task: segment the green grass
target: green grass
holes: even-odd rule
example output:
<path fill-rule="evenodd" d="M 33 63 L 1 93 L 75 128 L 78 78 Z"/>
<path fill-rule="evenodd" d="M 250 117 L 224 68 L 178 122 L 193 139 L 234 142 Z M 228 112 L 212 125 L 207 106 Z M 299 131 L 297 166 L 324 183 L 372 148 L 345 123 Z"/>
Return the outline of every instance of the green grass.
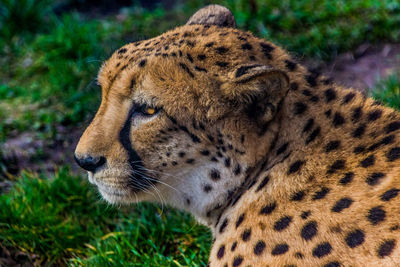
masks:
<path fill-rule="evenodd" d="M 51 179 L 45 177 L 24 173 L 9 193 L 0 196 L 0 242 L 3 246 L 30 254 L 39 255 L 42 264 L 67 264 L 73 266 L 105 266 L 109 265 L 118 266 L 189 266 L 206 265 L 211 237 L 209 231 L 204 227 L 199 225 L 187 214 L 166 208 L 162 209 L 158 206 L 147 204 L 136 205 L 119 209 L 112 207 L 99 200 L 97 191 L 80 178 L 72 176 L 67 169 L 62 169 Z"/>
<path fill-rule="evenodd" d="M 398 72 L 396 73 L 391 75 L 387 78 L 383 80 L 380 81 L 371 92 L 372 97 L 373 97 L 381 102 L 386 105 L 396 109 L 400 109 L 400 73 Z"/>

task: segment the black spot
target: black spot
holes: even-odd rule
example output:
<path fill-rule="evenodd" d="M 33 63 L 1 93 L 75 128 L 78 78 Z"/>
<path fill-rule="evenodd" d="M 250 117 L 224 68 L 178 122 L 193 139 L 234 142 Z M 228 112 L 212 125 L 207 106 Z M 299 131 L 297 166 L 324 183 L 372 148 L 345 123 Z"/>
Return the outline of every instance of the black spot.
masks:
<path fill-rule="evenodd" d="M 319 244 L 313 249 L 312 254 L 314 257 L 321 258 L 331 253 L 332 248 L 330 244 L 331 243 L 326 242 L 322 242 L 324 243 Z"/>
<path fill-rule="evenodd" d="M 242 234 L 241 236 L 242 240 L 246 242 L 247 241 L 250 239 L 251 235 L 251 229 L 245 229 Z"/>
<path fill-rule="evenodd" d="M 245 215 L 243 212 L 238 218 L 235 224 L 236 228 L 238 228 L 243 221 L 244 221 Z"/>
<path fill-rule="evenodd" d="M 197 66 L 195 66 L 195 69 L 196 71 L 207 72 L 207 70 L 201 67 Z"/>
<path fill-rule="evenodd" d="M 307 145 L 313 141 L 314 141 L 316 137 L 320 135 L 320 130 L 322 129 L 318 126 L 307 138 L 305 144 L 306 142 L 306 146 Z"/>
<path fill-rule="evenodd" d="M 274 203 L 271 203 L 265 206 L 260 210 L 260 214 L 264 215 L 268 215 L 272 213 L 275 210 L 276 206 L 276 202 L 272 202 Z"/>
<path fill-rule="evenodd" d="M 127 52 L 127 49 L 126 48 L 122 48 L 118 50 L 118 54 L 123 54 Z"/>
<path fill-rule="evenodd" d="M 394 198 L 399 194 L 400 190 L 395 188 L 394 188 L 392 189 L 391 189 L 387 191 L 381 195 L 381 200 L 384 201 L 389 201 Z"/>
<path fill-rule="evenodd" d="M 326 100 L 327 104 L 328 103 L 333 100 L 336 99 L 336 93 L 334 89 L 332 88 L 330 88 L 328 89 L 324 92 Z"/>
<path fill-rule="evenodd" d="M 353 172 L 350 172 L 346 173 L 344 177 L 340 179 L 339 183 L 342 185 L 346 185 L 348 184 L 352 181 L 354 177 L 354 173 Z"/>
<path fill-rule="evenodd" d="M 362 114 L 362 107 L 358 107 L 354 109 L 352 115 L 352 121 L 355 122 L 356 122 L 361 118 Z"/>
<path fill-rule="evenodd" d="M 385 174 L 378 172 L 376 173 L 374 173 L 367 177 L 366 181 L 369 185 L 373 186 L 378 184 L 383 177 L 384 179 Z"/>
<path fill-rule="evenodd" d="M 302 220 L 303 219 L 307 219 L 310 215 L 311 213 L 311 211 L 303 211 L 301 215 Z"/>
<path fill-rule="evenodd" d="M 317 96 L 313 96 L 310 98 L 310 102 L 311 101 L 315 103 L 319 101 L 319 97 Z"/>
<path fill-rule="evenodd" d="M 266 245 L 264 241 L 261 240 L 257 242 L 254 248 L 254 254 L 256 255 L 260 255 L 265 249 Z"/>
<path fill-rule="evenodd" d="M 146 59 L 144 59 L 139 62 L 139 67 L 144 67 L 146 64 Z"/>
<path fill-rule="evenodd" d="M 134 79 L 132 79 L 130 84 L 130 88 L 133 89 L 136 84 L 136 80 Z"/>
<path fill-rule="evenodd" d="M 275 255 L 280 255 L 284 254 L 289 250 L 289 246 L 285 243 L 281 243 L 283 244 L 279 244 L 274 247 L 271 253 L 273 254 L 271 255 L 277 256 Z"/>
<path fill-rule="evenodd" d="M 400 147 L 395 147 L 391 149 L 390 149 L 387 154 L 388 155 L 386 155 L 389 162 L 392 162 L 400 158 Z"/>
<path fill-rule="evenodd" d="M 300 252 L 296 252 L 295 255 L 296 258 L 299 259 L 303 259 L 304 257 L 304 255 Z"/>
<path fill-rule="evenodd" d="M 241 166 L 238 164 L 237 164 L 233 171 L 233 172 L 235 175 L 239 175 L 241 172 Z"/>
<path fill-rule="evenodd" d="M 211 153 L 207 150 L 204 150 L 200 151 L 200 154 L 204 156 L 209 156 L 210 154 Z"/>
<path fill-rule="evenodd" d="M 208 193 L 212 190 L 212 186 L 207 184 L 207 186 L 206 184 L 203 188 L 204 192 Z"/>
<path fill-rule="evenodd" d="M 312 95 L 311 91 L 306 89 L 307 90 L 304 90 L 302 91 L 303 95 L 307 96 L 311 96 Z"/>
<path fill-rule="evenodd" d="M 328 110 L 324 113 L 327 118 L 330 118 L 332 111 L 330 108 L 329 110 Z"/>
<path fill-rule="evenodd" d="M 324 265 L 324 267 L 340 267 L 340 263 L 337 261 L 332 261 L 334 262 L 330 262 Z"/>
<path fill-rule="evenodd" d="M 243 257 L 239 255 L 240 256 L 236 256 L 233 261 L 232 266 L 235 267 L 239 266 L 241 265 L 243 261 Z"/>
<path fill-rule="evenodd" d="M 216 169 L 212 169 L 210 172 L 210 178 L 215 181 L 220 180 L 221 176 L 220 177 L 220 172 Z"/>
<path fill-rule="evenodd" d="M 221 46 L 222 47 L 218 47 L 217 46 L 216 51 L 218 54 L 222 54 L 226 53 L 229 49 L 225 47 Z"/>
<path fill-rule="evenodd" d="M 290 60 L 285 60 L 285 64 L 287 69 L 291 71 L 294 71 L 296 68 L 297 64 L 294 62 Z"/>
<path fill-rule="evenodd" d="M 329 193 L 330 189 L 326 187 L 323 187 L 313 195 L 312 200 L 319 200 L 325 198 L 325 196 Z"/>
<path fill-rule="evenodd" d="M 262 51 L 264 54 L 268 59 L 272 59 L 271 53 L 274 49 L 275 48 L 270 45 L 266 43 L 260 43 L 260 45 L 262 49 Z"/>
<path fill-rule="evenodd" d="M 196 57 L 200 60 L 205 60 L 206 58 L 207 57 L 203 54 L 200 54 Z"/>
<path fill-rule="evenodd" d="M 303 113 L 307 110 L 307 105 L 303 104 L 305 103 L 300 102 L 296 102 L 295 105 L 294 110 L 294 114 L 299 115 Z"/>
<path fill-rule="evenodd" d="M 268 182 L 269 182 L 270 178 L 268 175 L 261 181 L 261 182 L 257 188 L 255 192 L 258 192 L 265 187 Z"/>
<path fill-rule="evenodd" d="M 350 207 L 350 206 L 353 202 L 353 200 L 351 198 L 345 197 L 337 201 L 333 207 L 331 208 L 332 212 L 336 212 L 339 213 L 345 209 Z"/>
<path fill-rule="evenodd" d="M 191 55 L 188 53 L 187 54 L 187 59 L 192 63 L 193 63 L 193 59 Z"/>
<path fill-rule="evenodd" d="M 330 174 L 332 174 L 339 170 L 341 170 L 345 168 L 345 160 L 336 160 L 328 169 L 327 173 Z"/>
<path fill-rule="evenodd" d="M 297 191 L 299 192 L 295 192 L 291 197 L 291 201 L 300 201 L 304 198 L 305 194 L 305 192 L 303 191 Z"/>
<path fill-rule="evenodd" d="M 302 166 L 303 166 L 305 162 L 300 160 L 299 160 L 297 161 L 296 161 L 290 165 L 288 172 L 288 174 L 292 174 L 300 170 Z"/>
<path fill-rule="evenodd" d="M 305 125 L 303 129 L 303 133 L 306 132 L 310 131 L 314 123 L 314 119 L 312 118 L 310 118 Z"/>
<path fill-rule="evenodd" d="M 376 150 L 378 148 L 382 146 L 387 145 L 393 143 L 395 138 L 394 135 L 390 135 L 383 138 L 383 139 L 378 142 L 374 144 L 367 148 L 369 149 L 366 150 L 371 151 Z"/>
<path fill-rule="evenodd" d="M 212 42 L 210 42 L 204 45 L 207 47 L 211 47 L 216 43 Z"/>
<path fill-rule="evenodd" d="M 328 153 L 339 148 L 341 142 L 338 140 L 333 140 L 335 141 L 331 141 L 326 145 L 325 149 L 326 153 Z"/>
<path fill-rule="evenodd" d="M 185 161 L 187 164 L 191 164 L 194 163 L 195 160 L 192 158 L 190 158 Z"/>
<path fill-rule="evenodd" d="M 230 158 L 225 158 L 224 163 L 225 167 L 230 167 L 231 163 L 231 162 Z"/>
<path fill-rule="evenodd" d="M 356 147 L 355 147 L 353 152 L 356 154 L 359 154 L 365 151 L 365 146 L 358 146 Z"/>
<path fill-rule="evenodd" d="M 191 47 L 194 47 L 196 43 L 192 41 L 186 41 L 186 44 Z"/>
<path fill-rule="evenodd" d="M 375 110 L 369 113 L 368 114 L 368 120 L 370 121 L 374 121 L 381 117 L 382 113 L 382 111 L 380 110 Z"/>
<path fill-rule="evenodd" d="M 372 208 L 371 208 L 368 213 L 367 217 L 369 221 L 370 221 L 372 225 L 376 225 L 381 222 L 385 220 L 386 214 L 385 210 L 383 210 L 381 206 L 376 207 Z"/>
<path fill-rule="evenodd" d="M 355 93 L 351 92 L 346 95 L 345 96 L 343 99 L 343 104 L 346 104 L 350 102 L 354 99 L 355 95 Z"/>
<path fill-rule="evenodd" d="M 245 44 L 242 44 L 241 48 L 244 50 L 251 50 L 252 49 L 252 45 L 248 43 L 243 43 Z"/>
<path fill-rule="evenodd" d="M 354 248 L 360 245 L 364 242 L 365 238 L 365 235 L 363 231 L 359 229 L 356 229 L 348 234 L 345 239 L 345 240 L 347 244 L 350 248 Z"/>
<path fill-rule="evenodd" d="M 290 86 L 291 90 L 295 91 L 298 90 L 298 84 L 296 83 L 291 83 Z"/>
<path fill-rule="evenodd" d="M 223 232 L 228 224 L 228 220 L 229 219 L 225 218 L 220 227 L 219 232 L 222 233 L 223 233 Z"/>
<path fill-rule="evenodd" d="M 231 250 L 232 252 L 236 249 L 237 245 L 237 244 L 236 240 L 235 243 L 234 241 L 231 247 Z"/>
<path fill-rule="evenodd" d="M 182 151 L 178 153 L 178 156 L 182 158 L 185 156 L 185 152 Z"/>
<path fill-rule="evenodd" d="M 360 126 L 356 128 L 352 134 L 352 137 L 356 138 L 360 138 L 365 132 L 366 128 L 366 125 L 365 124 L 361 124 Z"/>
<path fill-rule="evenodd" d="M 277 155 L 281 154 L 285 152 L 288 146 L 288 143 L 283 144 L 281 147 L 279 147 L 276 153 L 276 155 Z"/>
<path fill-rule="evenodd" d="M 183 63 L 179 63 L 179 65 L 182 69 L 188 73 L 190 77 L 194 78 L 194 75 L 187 66 L 187 65 Z"/>
<path fill-rule="evenodd" d="M 397 130 L 400 129 L 400 121 L 397 121 L 393 122 L 387 125 L 385 129 L 386 129 L 386 133 L 389 133 Z"/>
<path fill-rule="evenodd" d="M 382 258 L 388 256 L 392 253 L 394 248 L 396 244 L 396 240 L 392 239 L 388 240 L 383 241 L 379 247 L 377 253 L 380 258 Z"/>
<path fill-rule="evenodd" d="M 340 113 L 336 112 L 333 119 L 333 123 L 334 127 L 337 127 L 345 123 L 345 119 L 344 118 Z"/>
<path fill-rule="evenodd" d="M 217 61 L 216 64 L 217 66 L 222 67 L 227 67 L 228 65 L 228 63 L 226 62 Z"/>
<path fill-rule="evenodd" d="M 318 74 L 309 74 L 311 75 L 306 75 L 305 78 L 307 82 L 310 85 L 308 86 L 314 87 L 318 84 L 317 83 Z"/>
<path fill-rule="evenodd" d="M 369 167 L 373 165 L 374 165 L 375 161 L 375 156 L 373 155 L 371 155 L 369 156 L 360 162 L 360 165 L 365 168 Z"/>
<path fill-rule="evenodd" d="M 317 223 L 314 221 L 310 221 L 302 228 L 301 233 L 301 237 L 305 240 L 311 240 L 317 233 Z"/>
<path fill-rule="evenodd" d="M 220 259 L 224 256 L 225 250 L 225 245 L 221 245 L 217 253 L 217 258 Z"/>
<path fill-rule="evenodd" d="M 290 216 L 286 216 L 282 217 L 277 221 L 274 224 L 274 230 L 279 231 L 281 231 L 287 228 L 291 222 L 292 221 L 292 217 Z"/>

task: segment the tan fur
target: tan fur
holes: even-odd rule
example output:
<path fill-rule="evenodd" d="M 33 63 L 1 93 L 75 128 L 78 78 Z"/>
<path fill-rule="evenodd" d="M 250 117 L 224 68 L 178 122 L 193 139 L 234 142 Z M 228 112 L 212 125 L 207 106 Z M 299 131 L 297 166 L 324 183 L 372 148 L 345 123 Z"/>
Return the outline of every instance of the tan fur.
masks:
<path fill-rule="evenodd" d="M 90 155 L 107 157 L 106 166 L 96 171 L 91 179 L 99 188 L 105 199 L 114 203 L 130 203 L 140 201 L 165 202 L 175 207 L 189 211 L 200 221 L 212 228 L 214 239 L 210 259 L 210 266 L 400 266 L 400 195 L 396 193 L 400 186 L 400 116 L 398 112 L 380 105 L 356 91 L 342 88 L 296 63 L 284 50 L 249 33 L 218 25 L 227 18 L 209 21 L 200 14 L 213 14 L 213 8 L 208 7 L 191 18 L 188 24 L 151 39 L 126 45 L 119 50 L 103 65 L 98 78 L 102 88 L 102 102 L 96 117 L 83 135 L 76 150 L 76 156 Z M 126 120 L 131 120 L 132 127 L 129 136 L 132 147 L 140 157 L 145 170 L 138 167 L 149 179 L 144 179 L 147 186 L 142 190 L 132 185 L 128 155 L 118 137 Z M 162 110 L 153 117 L 138 116 L 126 118 L 134 103 L 158 107 Z M 219 6 L 214 13 L 221 14 Z"/>

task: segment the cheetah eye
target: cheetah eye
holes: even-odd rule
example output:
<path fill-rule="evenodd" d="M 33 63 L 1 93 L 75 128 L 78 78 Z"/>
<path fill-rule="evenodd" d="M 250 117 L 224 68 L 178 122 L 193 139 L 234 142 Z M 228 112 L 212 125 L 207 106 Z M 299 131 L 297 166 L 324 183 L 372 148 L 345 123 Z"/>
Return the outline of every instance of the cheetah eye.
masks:
<path fill-rule="evenodd" d="M 160 110 L 160 109 L 155 107 L 144 105 L 142 105 L 135 109 L 133 115 L 152 116 L 153 116 L 157 114 Z"/>

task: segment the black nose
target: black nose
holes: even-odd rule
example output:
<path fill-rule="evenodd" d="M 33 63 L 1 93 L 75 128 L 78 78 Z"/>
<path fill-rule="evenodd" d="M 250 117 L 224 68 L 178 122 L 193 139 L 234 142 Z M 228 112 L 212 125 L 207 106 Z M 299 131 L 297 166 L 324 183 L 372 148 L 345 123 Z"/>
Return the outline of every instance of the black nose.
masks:
<path fill-rule="evenodd" d="M 87 156 L 83 157 L 78 157 L 75 155 L 74 154 L 74 158 L 78 165 L 84 169 L 88 171 L 94 172 L 100 167 L 105 164 L 106 160 L 106 158 L 102 156 L 98 157 Z"/>

